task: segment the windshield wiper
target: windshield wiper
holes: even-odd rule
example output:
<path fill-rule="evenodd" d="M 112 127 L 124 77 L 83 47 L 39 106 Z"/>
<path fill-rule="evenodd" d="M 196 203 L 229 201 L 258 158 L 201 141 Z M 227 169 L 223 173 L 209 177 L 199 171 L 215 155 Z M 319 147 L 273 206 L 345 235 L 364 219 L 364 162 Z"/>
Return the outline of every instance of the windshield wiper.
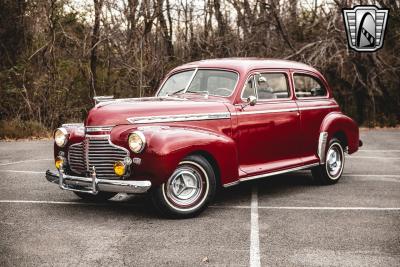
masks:
<path fill-rule="evenodd" d="M 193 91 L 187 90 L 186 93 L 198 93 L 210 95 L 208 94 L 210 93 L 206 90 Z"/>
<path fill-rule="evenodd" d="M 183 89 L 178 90 L 170 94 L 167 94 L 171 96 L 181 92 L 185 90 L 187 88 L 183 88 Z"/>

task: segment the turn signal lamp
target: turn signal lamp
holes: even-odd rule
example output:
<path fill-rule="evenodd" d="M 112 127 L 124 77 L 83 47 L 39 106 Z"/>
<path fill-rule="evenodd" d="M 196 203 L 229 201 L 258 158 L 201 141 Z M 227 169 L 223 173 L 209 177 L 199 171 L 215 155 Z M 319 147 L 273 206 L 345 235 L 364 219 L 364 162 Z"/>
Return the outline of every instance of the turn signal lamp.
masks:
<path fill-rule="evenodd" d="M 116 163 L 115 161 L 114 167 L 114 171 L 117 176 L 123 176 L 125 174 L 126 170 L 126 165 L 121 161 L 117 161 Z"/>
<path fill-rule="evenodd" d="M 64 161 L 63 157 L 59 156 L 58 156 L 55 161 L 55 167 L 58 169 L 60 169 L 64 163 Z"/>

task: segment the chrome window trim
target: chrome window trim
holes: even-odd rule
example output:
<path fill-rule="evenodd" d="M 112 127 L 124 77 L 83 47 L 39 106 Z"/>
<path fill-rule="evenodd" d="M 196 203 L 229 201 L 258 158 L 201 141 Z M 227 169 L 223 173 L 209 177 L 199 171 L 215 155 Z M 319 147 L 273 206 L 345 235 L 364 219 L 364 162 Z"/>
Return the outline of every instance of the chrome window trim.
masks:
<path fill-rule="evenodd" d="M 311 163 L 313 164 L 309 164 L 297 167 L 287 169 L 269 173 L 257 175 L 241 178 L 240 178 L 236 181 L 222 185 L 225 187 L 229 187 L 241 183 L 239 182 L 243 182 L 256 179 L 268 177 L 277 175 L 290 172 L 304 169 L 312 167 L 319 165 L 319 163 Z"/>
<path fill-rule="evenodd" d="M 155 94 L 155 97 L 166 97 L 164 96 L 158 96 L 159 92 L 164 85 L 167 80 L 173 75 L 186 71 L 195 70 L 195 71 L 183 93 L 186 93 L 195 76 L 196 75 L 198 70 L 211 70 L 224 71 L 231 72 L 237 74 L 237 77 L 236 82 L 230 95 L 226 96 L 217 95 L 211 94 L 207 94 L 211 96 L 212 96 L 228 98 L 232 96 L 237 90 L 237 86 L 239 82 L 240 78 L 240 74 L 239 72 L 235 70 L 222 68 L 202 67 L 195 67 L 197 68 L 192 68 L 180 70 L 173 73 L 161 84 L 159 88 Z M 170 97 L 172 96 L 167 96 Z"/>
<path fill-rule="evenodd" d="M 194 114 L 172 115 L 153 116 L 145 117 L 133 117 L 127 118 L 128 121 L 133 124 L 137 123 L 144 124 L 150 123 L 171 122 L 193 121 L 210 120 L 225 119 L 229 119 L 232 115 L 228 112 L 219 112 L 215 113 L 202 113 Z"/>
<path fill-rule="evenodd" d="M 198 69 L 197 67 L 194 71 L 194 72 L 191 77 L 186 87 L 185 86 L 185 91 L 184 89 L 183 93 L 187 93 L 186 92 L 191 84 L 194 78 L 198 71 Z"/>
<path fill-rule="evenodd" d="M 293 87 L 294 97 L 299 100 L 306 100 L 325 99 L 329 99 L 330 97 L 330 93 L 327 87 L 318 76 L 311 72 L 292 71 L 291 74 L 293 83 Z M 296 91 L 294 78 L 295 74 L 299 75 L 308 76 L 316 79 L 319 84 L 323 86 L 326 92 L 326 95 L 324 96 L 304 97 L 299 97 L 296 95 Z"/>
<path fill-rule="evenodd" d="M 254 73 L 250 73 L 246 79 L 244 84 L 242 88 L 241 87 L 241 92 L 240 99 L 242 100 L 246 100 L 246 98 L 243 98 L 243 94 L 245 90 L 245 88 L 249 80 L 253 77 L 254 77 Z M 256 88 L 255 87 L 255 82 L 253 78 L 253 84 L 255 96 L 257 99 L 258 102 L 258 97 Z"/>

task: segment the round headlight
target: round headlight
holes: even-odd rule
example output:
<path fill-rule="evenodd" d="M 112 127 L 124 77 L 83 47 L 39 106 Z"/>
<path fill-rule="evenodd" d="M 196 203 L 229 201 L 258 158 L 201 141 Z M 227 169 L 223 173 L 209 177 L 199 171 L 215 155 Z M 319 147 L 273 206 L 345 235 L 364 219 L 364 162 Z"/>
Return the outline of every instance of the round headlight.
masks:
<path fill-rule="evenodd" d="M 146 142 L 145 137 L 142 132 L 138 131 L 136 131 L 129 135 L 128 142 L 130 149 L 135 153 L 140 153 L 144 149 Z"/>
<path fill-rule="evenodd" d="M 54 135 L 54 139 L 57 146 L 62 147 L 67 143 L 68 139 L 68 133 L 66 129 L 64 128 L 59 128 L 55 131 Z"/>

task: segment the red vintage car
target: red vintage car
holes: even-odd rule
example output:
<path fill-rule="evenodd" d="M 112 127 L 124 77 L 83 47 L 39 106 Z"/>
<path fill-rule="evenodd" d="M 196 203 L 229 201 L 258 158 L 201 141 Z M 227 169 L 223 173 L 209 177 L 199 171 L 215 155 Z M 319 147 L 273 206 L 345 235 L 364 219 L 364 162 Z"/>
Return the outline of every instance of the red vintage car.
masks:
<path fill-rule="evenodd" d="M 97 104 L 90 111 L 84 124 L 66 124 L 55 131 L 54 157 L 57 173 L 46 171 L 46 179 L 59 185 L 61 189 L 73 191 L 82 199 L 99 200 L 109 199 L 119 192 L 132 193 L 144 193 L 148 191 L 156 208 L 165 215 L 176 217 L 190 217 L 199 214 L 212 201 L 218 186 L 228 187 L 246 181 L 303 169 L 310 169 L 314 178 L 322 184 L 334 184 L 339 180 L 343 172 L 346 151 L 349 155 L 356 152 L 361 144 L 358 127 L 354 121 L 342 113 L 325 78 L 316 69 L 304 64 L 290 61 L 266 59 L 233 58 L 197 61 L 173 69 L 165 78 L 154 97 L 123 99 L 114 99 L 110 97 L 96 97 Z"/>

